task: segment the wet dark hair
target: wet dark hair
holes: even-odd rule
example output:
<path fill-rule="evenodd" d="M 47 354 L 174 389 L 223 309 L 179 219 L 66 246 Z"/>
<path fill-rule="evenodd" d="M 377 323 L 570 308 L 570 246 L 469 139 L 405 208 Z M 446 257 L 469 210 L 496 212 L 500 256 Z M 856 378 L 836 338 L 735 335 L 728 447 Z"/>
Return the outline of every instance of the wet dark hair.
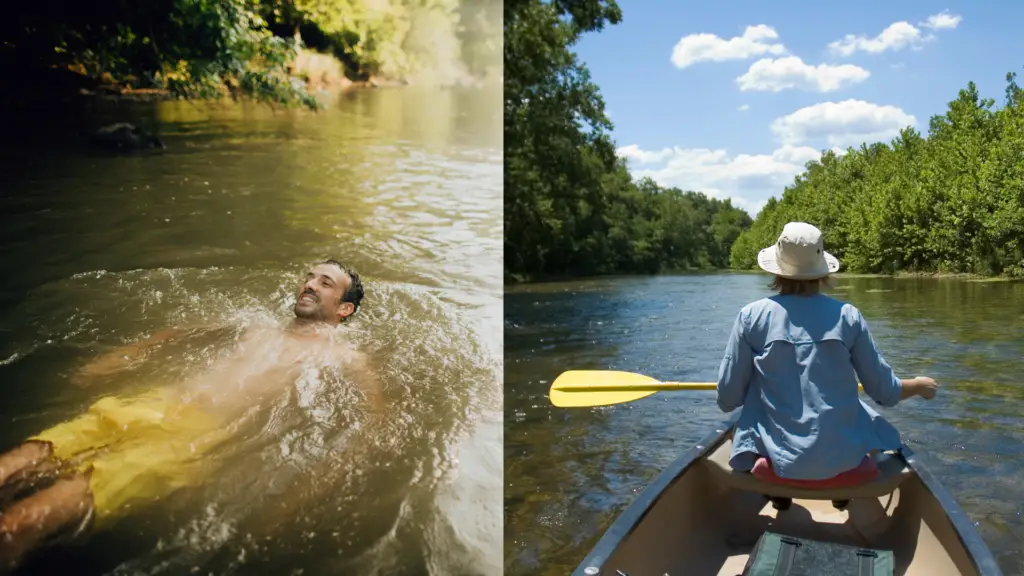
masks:
<path fill-rule="evenodd" d="M 351 302 L 354 306 L 353 314 L 359 309 L 360 303 L 364 295 L 364 288 L 358 274 L 348 268 L 339 261 L 332 259 L 327 259 L 323 263 L 337 266 L 351 278 L 351 283 L 348 289 L 341 297 L 341 302 Z"/>
<path fill-rule="evenodd" d="M 827 276 L 823 278 L 810 280 L 799 280 L 777 276 L 774 277 L 768 288 L 780 294 L 808 295 L 817 293 L 823 289 L 832 287 L 831 277 Z"/>

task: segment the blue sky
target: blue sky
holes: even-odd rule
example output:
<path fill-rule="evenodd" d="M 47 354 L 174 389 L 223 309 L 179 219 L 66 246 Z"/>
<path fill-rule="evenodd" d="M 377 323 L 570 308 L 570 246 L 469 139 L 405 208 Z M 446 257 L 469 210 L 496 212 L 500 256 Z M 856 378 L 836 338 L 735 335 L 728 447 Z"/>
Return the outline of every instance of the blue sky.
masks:
<path fill-rule="evenodd" d="M 585 36 L 575 48 L 599 86 L 615 128 L 614 137 L 634 176 L 650 176 L 662 184 L 728 198 L 754 214 L 770 196 L 778 196 L 808 160 L 818 158 L 821 150 L 891 139 L 902 126 L 913 125 L 926 135 L 930 116 L 945 112 L 947 104 L 972 79 L 983 95 L 1003 104 L 1006 71 L 1017 71 L 1024 85 L 1024 37 L 1019 30 L 1024 18 L 1024 2 L 981 0 L 976 2 L 880 1 L 850 2 L 737 0 L 705 1 L 620 0 L 624 22 Z"/>

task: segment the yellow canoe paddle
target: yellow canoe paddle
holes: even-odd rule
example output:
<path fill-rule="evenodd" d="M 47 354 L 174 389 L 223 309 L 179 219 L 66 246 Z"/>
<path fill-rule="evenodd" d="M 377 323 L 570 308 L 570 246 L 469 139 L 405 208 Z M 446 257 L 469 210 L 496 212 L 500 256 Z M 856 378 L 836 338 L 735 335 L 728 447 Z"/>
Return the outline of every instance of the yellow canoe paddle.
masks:
<path fill-rule="evenodd" d="M 717 385 L 713 382 L 662 382 L 650 377 L 630 372 L 605 370 L 570 370 L 559 375 L 552 384 L 549 391 L 549 397 L 553 405 L 559 407 L 585 407 L 602 406 L 635 401 L 652 395 L 660 391 L 683 390 L 717 390 Z"/>

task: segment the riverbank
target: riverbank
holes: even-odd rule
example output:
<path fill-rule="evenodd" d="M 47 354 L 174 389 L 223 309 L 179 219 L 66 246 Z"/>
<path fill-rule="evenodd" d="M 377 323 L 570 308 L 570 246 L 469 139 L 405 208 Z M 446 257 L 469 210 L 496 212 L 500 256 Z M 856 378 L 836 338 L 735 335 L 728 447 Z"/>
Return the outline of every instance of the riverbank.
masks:
<path fill-rule="evenodd" d="M 382 2 L 322 0 L 294 3 L 265 0 L 225 0 L 218 2 L 169 1 L 157 3 L 134 3 L 129 10 L 114 3 L 83 10 L 76 3 L 31 3 L 16 11 L 0 49 L 0 67 L 7 82 L 0 94 L 0 103 L 23 111 L 39 103 L 95 96 L 149 101 L 170 98 L 189 100 L 247 99 L 276 106 L 318 108 L 320 98 L 311 95 L 323 91 L 399 86 L 407 84 L 465 86 L 485 74 L 500 76 L 499 39 L 500 4 L 447 0 L 425 6 L 388 0 Z"/>
<path fill-rule="evenodd" d="M 616 272 L 604 274 L 593 274 L 573 275 L 569 274 L 557 275 L 527 275 L 505 272 L 505 286 L 528 285 L 534 285 L 550 283 L 555 283 L 602 278 L 616 278 L 670 276 L 701 275 L 739 273 L 753 273 L 755 270 L 734 270 L 727 268 L 718 268 L 709 267 L 705 268 L 694 268 L 670 270 L 652 274 L 647 274 L 624 272 Z"/>
<path fill-rule="evenodd" d="M 951 279 L 972 282 L 1012 282 L 1024 280 L 1024 279 L 1002 275 L 998 276 L 987 276 L 978 274 L 962 273 L 928 272 L 907 272 L 902 271 L 891 274 L 865 273 L 846 273 L 842 272 L 831 275 L 836 278 L 885 278 L 908 279 L 917 278 L 940 279 Z"/>
<path fill-rule="evenodd" d="M 181 99 L 181 95 L 166 88 L 142 87 L 134 77 L 116 79 L 107 74 L 97 78 L 90 76 L 81 67 L 21 69 L 15 75 L 19 78 L 18 88 L 8 88 L 0 99 L 9 108 L 21 109 L 92 98 L 106 101 L 151 102 Z M 332 56 L 311 51 L 302 51 L 288 66 L 288 78 L 293 87 L 303 90 L 314 97 L 344 93 L 352 91 L 407 87 L 417 84 L 410 79 L 369 76 L 364 79 L 352 79 L 346 71 L 343 63 Z M 464 75 L 437 83 L 442 88 L 479 87 L 501 81 L 501 77 Z M 225 83 L 225 91 L 217 96 L 199 97 L 189 99 L 210 101 L 222 98 L 245 98 L 238 91 Z"/>
<path fill-rule="evenodd" d="M 724 269 L 703 269 L 660 273 L 656 274 L 604 274 L 577 276 L 566 275 L 560 276 L 549 276 L 541 278 L 524 278 L 518 275 L 505 275 L 505 289 L 522 286 L 532 286 L 598 279 L 633 278 L 640 278 L 666 276 L 682 276 L 724 274 L 760 274 L 768 276 L 765 272 L 756 269 L 748 270 Z M 1013 282 L 1024 281 L 1024 278 L 1020 278 L 1004 276 L 987 276 L 975 274 L 959 273 L 927 272 L 906 272 L 902 271 L 891 274 L 843 272 L 834 273 L 832 277 L 839 279 L 876 278 L 913 279 L 918 278 L 959 280 L 969 282 Z"/>

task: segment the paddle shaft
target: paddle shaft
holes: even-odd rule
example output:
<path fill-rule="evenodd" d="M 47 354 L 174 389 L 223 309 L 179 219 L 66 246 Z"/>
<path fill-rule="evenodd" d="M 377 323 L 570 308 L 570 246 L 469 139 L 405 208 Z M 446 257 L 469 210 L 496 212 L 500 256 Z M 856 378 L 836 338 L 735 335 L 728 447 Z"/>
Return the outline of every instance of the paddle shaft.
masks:
<path fill-rule="evenodd" d="M 653 378 L 631 372 L 607 370 L 570 370 L 561 374 L 552 384 L 549 391 L 549 397 L 553 405 L 561 407 L 587 407 L 604 406 L 635 401 L 663 391 L 692 391 L 696 390 L 711 391 L 717 390 L 717 382 L 660 382 Z"/>
<path fill-rule="evenodd" d="M 580 386 L 576 385 L 561 391 L 574 393 L 579 392 L 612 392 L 617 391 L 640 392 L 653 392 L 677 390 L 717 390 L 717 383 L 709 382 L 656 382 L 647 384 L 598 384 Z M 863 390 L 862 385 L 858 385 L 859 390 Z"/>
<path fill-rule="evenodd" d="M 716 390 L 717 386 L 712 382 L 697 383 L 693 382 L 656 382 L 648 384 L 597 384 L 580 386 L 576 385 L 564 390 L 568 392 L 600 392 L 623 391 L 637 392 L 650 391 L 652 392 L 674 390 Z"/>

